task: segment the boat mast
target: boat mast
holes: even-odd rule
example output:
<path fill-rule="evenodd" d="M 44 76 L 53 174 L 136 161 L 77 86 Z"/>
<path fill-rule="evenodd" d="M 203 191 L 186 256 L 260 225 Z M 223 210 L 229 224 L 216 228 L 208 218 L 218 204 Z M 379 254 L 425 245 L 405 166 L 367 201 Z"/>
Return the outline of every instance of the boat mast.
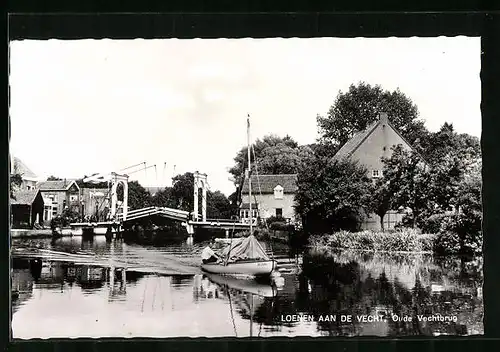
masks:
<path fill-rule="evenodd" d="M 247 116 L 247 143 L 248 165 L 248 174 L 249 196 L 249 205 L 250 227 L 250 236 L 252 233 L 253 218 L 252 209 L 252 202 L 251 181 L 251 162 L 250 141 L 250 117 L 248 113 Z"/>

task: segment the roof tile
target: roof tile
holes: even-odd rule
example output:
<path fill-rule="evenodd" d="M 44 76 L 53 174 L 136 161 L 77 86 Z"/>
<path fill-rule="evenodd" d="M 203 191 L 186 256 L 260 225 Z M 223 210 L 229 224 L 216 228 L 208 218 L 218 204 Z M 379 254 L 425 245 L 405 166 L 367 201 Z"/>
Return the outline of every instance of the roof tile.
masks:
<path fill-rule="evenodd" d="M 34 189 L 36 190 L 23 190 L 15 191 L 14 194 L 15 199 L 10 200 L 11 204 L 22 205 L 32 205 L 32 204 L 36 197 L 39 191 L 39 189 Z"/>
<path fill-rule="evenodd" d="M 297 174 L 279 174 L 277 175 L 252 175 L 252 188 L 255 193 L 274 193 L 274 188 L 278 185 L 283 186 L 283 193 L 295 193 L 297 190 Z M 248 194 L 249 189 L 248 186 L 248 177 L 244 182 L 242 189 L 242 193 Z"/>

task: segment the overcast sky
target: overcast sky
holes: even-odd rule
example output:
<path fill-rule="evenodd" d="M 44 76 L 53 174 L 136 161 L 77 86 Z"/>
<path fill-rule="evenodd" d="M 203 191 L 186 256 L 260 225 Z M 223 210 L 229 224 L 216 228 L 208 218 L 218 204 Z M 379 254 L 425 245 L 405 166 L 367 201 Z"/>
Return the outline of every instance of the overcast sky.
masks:
<path fill-rule="evenodd" d="M 11 153 L 23 160 L 41 179 L 51 175 L 69 178 L 77 178 L 97 172 L 115 171 L 144 161 L 158 167 L 130 175 L 144 185 L 169 185 L 172 174 L 198 170 L 207 173 L 211 189 L 230 194 L 234 188 L 227 172 L 237 151 L 246 144 L 246 114 L 251 114 L 252 138 L 260 138 L 269 133 L 291 136 L 301 144 L 313 143 L 317 136 L 316 115 L 326 113 L 339 91 L 346 91 L 350 84 L 362 81 L 391 90 L 398 88 L 414 101 L 429 130 L 437 130 L 445 121 L 453 123 L 457 131 L 481 136 L 480 91 L 480 38 L 435 38 L 342 39 L 330 38 L 304 39 L 130 40 L 22 41 L 10 43 L 11 122 L 12 126 Z"/>

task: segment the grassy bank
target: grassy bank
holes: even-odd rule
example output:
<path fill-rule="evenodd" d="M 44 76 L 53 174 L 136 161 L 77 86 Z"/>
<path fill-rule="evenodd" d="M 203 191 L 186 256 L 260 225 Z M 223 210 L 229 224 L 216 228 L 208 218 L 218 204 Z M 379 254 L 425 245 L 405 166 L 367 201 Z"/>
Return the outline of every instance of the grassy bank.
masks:
<path fill-rule="evenodd" d="M 315 249 L 339 249 L 362 250 L 381 252 L 432 252 L 436 235 L 424 234 L 420 234 L 414 230 L 401 230 L 403 231 L 385 232 L 365 231 L 352 233 L 352 232 L 342 231 L 327 235 L 317 235 L 309 237 L 309 245 Z"/>

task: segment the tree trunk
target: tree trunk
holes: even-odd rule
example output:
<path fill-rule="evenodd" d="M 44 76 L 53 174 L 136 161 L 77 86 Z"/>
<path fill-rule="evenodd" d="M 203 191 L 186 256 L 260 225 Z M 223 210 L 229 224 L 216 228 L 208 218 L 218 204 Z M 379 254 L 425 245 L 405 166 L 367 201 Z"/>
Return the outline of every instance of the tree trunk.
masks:
<path fill-rule="evenodd" d="M 381 214 L 383 215 L 379 215 L 380 221 L 381 231 L 384 232 L 385 232 L 384 225 L 384 218 L 385 214 Z"/>

